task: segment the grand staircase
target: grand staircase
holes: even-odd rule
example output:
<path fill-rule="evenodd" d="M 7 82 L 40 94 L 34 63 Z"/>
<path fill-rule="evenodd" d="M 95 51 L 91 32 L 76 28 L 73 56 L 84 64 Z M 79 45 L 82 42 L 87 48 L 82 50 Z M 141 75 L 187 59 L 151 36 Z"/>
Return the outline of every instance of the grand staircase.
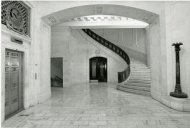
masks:
<path fill-rule="evenodd" d="M 84 32 L 93 39 L 104 46 L 105 47 L 106 47 L 117 54 L 122 58 L 124 59 L 127 64 L 127 68 L 122 71 L 123 72 L 118 72 L 118 84 L 117 89 L 123 91 L 127 92 L 132 93 L 149 96 L 151 95 L 150 90 L 150 69 L 144 64 L 129 57 L 126 52 L 119 47 L 95 33 L 92 30 L 88 29 L 83 29 L 83 33 Z"/>
<path fill-rule="evenodd" d="M 84 32 L 98 43 L 102 45 L 110 50 L 122 58 L 126 63 L 127 64 L 125 69 L 123 71 L 119 72 L 118 73 L 118 83 L 122 83 L 127 80 L 130 74 L 130 59 L 126 52 L 122 49 L 116 45 L 109 41 L 105 39 L 91 30 L 89 29 L 82 29 L 83 31 Z"/>
<path fill-rule="evenodd" d="M 144 64 L 140 62 L 133 59 L 131 59 L 131 73 L 129 78 L 124 84 L 120 85 L 117 86 L 117 89 L 123 91 L 127 92 L 132 93 L 143 95 L 149 96 L 151 95 L 150 90 L 150 82 L 151 84 L 150 75 L 150 69 Z"/>

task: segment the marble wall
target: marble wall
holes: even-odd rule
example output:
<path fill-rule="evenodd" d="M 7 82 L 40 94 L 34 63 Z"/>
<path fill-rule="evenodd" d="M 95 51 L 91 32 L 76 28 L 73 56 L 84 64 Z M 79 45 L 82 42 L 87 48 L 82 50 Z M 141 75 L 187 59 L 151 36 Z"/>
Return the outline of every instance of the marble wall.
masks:
<path fill-rule="evenodd" d="M 189 16 L 190 8 L 190 2 L 176 2 L 173 4 L 172 4 L 168 2 L 165 6 L 166 6 L 166 13 L 165 11 L 166 19 L 166 48 L 167 54 L 166 52 L 167 60 L 167 68 L 169 72 L 167 73 L 167 77 L 170 81 L 169 80 L 167 84 L 168 86 L 168 94 L 170 91 L 174 91 L 175 85 L 175 76 L 174 74 L 176 73 L 175 66 L 175 53 L 173 45 L 172 47 L 171 45 L 176 42 L 181 42 L 184 44 L 181 46 L 180 57 L 180 63 L 181 77 L 181 81 L 182 91 L 186 93 L 190 98 L 190 87 L 189 85 L 190 81 L 189 76 L 190 78 L 190 59 L 188 59 L 190 55 L 190 37 L 187 35 L 190 35 L 190 14 Z M 189 108 L 190 110 L 190 106 L 189 104 Z"/>
<path fill-rule="evenodd" d="M 30 95 L 32 94 L 29 92 L 31 88 L 30 79 L 31 72 L 30 71 L 31 66 L 30 65 L 30 40 L 13 32 L 9 30 L 7 30 L 5 26 L 2 26 L 1 41 L 1 122 L 4 121 L 5 109 L 5 50 L 8 49 L 9 49 L 22 52 L 24 53 L 24 58 L 23 62 L 25 66 L 24 69 L 23 74 L 24 72 L 24 94 L 23 94 L 25 98 L 24 101 L 24 107 L 28 106 L 29 102 L 31 99 Z M 15 43 L 11 42 L 10 39 L 13 36 L 23 40 L 23 45 L 22 45 Z"/>
<path fill-rule="evenodd" d="M 24 105 L 24 109 L 26 109 L 37 104 L 42 102 L 49 98 L 51 96 L 50 87 L 50 26 L 41 20 L 41 16 L 39 12 L 38 8 L 35 2 L 25 2 L 30 8 L 31 6 L 31 28 L 30 26 L 31 32 L 31 37 L 27 37 L 16 33 L 8 29 L 6 26 L 2 25 L 1 28 L 1 83 L 1 122 L 3 122 L 5 118 L 5 50 L 8 49 L 19 51 L 23 52 L 24 56 L 24 72 L 23 70 L 24 75 L 23 92 L 24 99 L 23 103 Z M 23 44 L 18 44 L 11 41 L 11 37 L 20 38 L 23 42 Z"/>

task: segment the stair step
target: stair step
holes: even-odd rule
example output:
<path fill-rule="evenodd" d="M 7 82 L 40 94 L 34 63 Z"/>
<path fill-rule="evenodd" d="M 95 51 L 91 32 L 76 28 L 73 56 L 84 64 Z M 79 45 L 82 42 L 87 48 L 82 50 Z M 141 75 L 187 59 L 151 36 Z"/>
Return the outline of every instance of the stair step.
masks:
<path fill-rule="evenodd" d="M 150 87 L 150 83 L 143 83 L 133 82 L 127 81 L 129 82 L 124 83 L 124 85 L 136 86 L 140 86 L 143 87 L 141 86 L 146 87 Z"/>
<path fill-rule="evenodd" d="M 134 71 L 139 71 L 137 70 L 144 71 L 150 71 L 150 69 L 142 68 L 136 68 L 132 67 L 130 68 Z"/>
<path fill-rule="evenodd" d="M 137 66 L 138 68 L 138 66 L 142 67 L 146 67 L 149 68 L 149 67 L 143 64 L 138 64 L 132 63 L 129 65 L 133 66 Z"/>
<path fill-rule="evenodd" d="M 136 77 L 132 76 L 128 79 L 130 80 L 137 81 L 151 81 L 151 79 L 147 77 Z"/>
<path fill-rule="evenodd" d="M 141 69 L 131 68 L 133 72 L 134 71 L 143 71 L 150 72 L 150 70 L 148 69 Z"/>
<path fill-rule="evenodd" d="M 150 74 L 150 71 L 144 70 L 133 70 L 132 68 L 131 73 L 136 74 Z"/>
<path fill-rule="evenodd" d="M 135 81 L 151 81 L 151 79 L 150 78 L 140 77 L 130 77 L 129 81 L 130 80 Z"/>
<path fill-rule="evenodd" d="M 138 64 L 132 63 L 129 65 L 134 66 L 140 66 L 147 67 L 150 68 L 148 66 L 143 64 Z"/>
<path fill-rule="evenodd" d="M 131 78 L 133 79 L 130 79 L 126 82 L 133 83 L 145 83 L 150 84 L 151 82 L 151 80 L 149 79 L 137 79 Z"/>
<path fill-rule="evenodd" d="M 151 75 L 150 72 L 138 72 L 140 71 L 137 72 L 131 71 L 131 74 L 138 75 L 145 75 L 143 74 L 147 75 Z"/>
<path fill-rule="evenodd" d="M 130 79 L 134 79 L 137 80 L 135 79 L 146 80 L 151 80 L 149 76 L 148 77 L 146 76 L 132 76 L 131 74 Z"/>
<path fill-rule="evenodd" d="M 129 79 L 128 82 L 135 83 L 151 83 L 151 80 L 147 80 L 137 79 Z"/>
<path fill-rule="evenodd" d="M 148 69 L 150 68 L 145 65 L 137 64 L 130 64 L 131 67 L 139 67 L 148 68 Z"/>
<path fill-rule="evenodd" d="M 133 69 L 132 67 L 131 72 L 143 72 L 150 73 L 150 70 L 142 69 L 144 70 L 140 69 Z"/>
<path fill-rule="evenodd" d="M 150 72 L 150 70 L 148 69 L 143 69 L 131 68 L 133 72 L 134 71 L 141 71 Z"/>
<path fill-rule="evenodd" d="M 130 93 L 142 95 L 149 96 L 151 96 L 151 93 L 146 91 L 136 90 L 127 88 L 120 86 L 118 86 L 117 89 L 123 91 Z"/>
<path fill-rule="evenodd" d="M 135 78 L 127 80 L 134 83 L 142 83 L 140 82 L 145 83 L 151 83 L 151 80 L 149 79 L 133 79 Z"/>
<path fill-rule="evenodd" d="M 130 64 L 131 67 L 139 67 L 150 68 L 145 65 L 143 65 L 137 64 L 139 65 L 135 64 Z"/>
<path fill-rule="evenodd" d="M 131 74 L 138 75 L 150 75 L 150 72 L 137 72 L 133 70 L 132 69 Z"/>
<path fill-rule="evenodd" d="M 121 86 L 123 87 L 136 90 L 146 91 L 150 92 L 150 86 L 141 86 L 128 84 L 123 85 Z"/>
<path fill-rule="evenodd" d="M 131 73 L 131 77 L 134 77 L 132 76 L 137 77 L 143 77 L 148 78 L 146 77 L 150 78 L 150 75 L 148 74 L 138 74 L 140 73 L 135 74 Z"/>
<path fill-rule="evenodd" d="M 146 77 L 150 78 L 150 75 L 148 74 L 135 74 L 131 73 L 131 77 L 132 76 L 136 77 L 134 78 L 139 77 L 143 77 L 148 78 Z"/>
<path fill-rule="evenodd" d="M 134 78 L 139 77 L 145 77 L 150 78 L 150 75 L 148 74 L 135 74 L 131 73 L 131 77 L 132 76 L 136 77 Z"/>
<path fill-rule="evenodd" d="M 131 71 L 131 74 L 138 75 L 150 75 L 150 72 L 146 72 L 146 71 L 141 72 L 137 71 L 138 72 L 134 71 Z"/>
<path fill-rule="evenodd" d="M 131 76 L 140 77 L 146 77 L 150 78 L 150 75 L 145 73 L 146 74 L 142 74 L 138 73 L 140 74 L 135 74 L 131 73 Z"/>

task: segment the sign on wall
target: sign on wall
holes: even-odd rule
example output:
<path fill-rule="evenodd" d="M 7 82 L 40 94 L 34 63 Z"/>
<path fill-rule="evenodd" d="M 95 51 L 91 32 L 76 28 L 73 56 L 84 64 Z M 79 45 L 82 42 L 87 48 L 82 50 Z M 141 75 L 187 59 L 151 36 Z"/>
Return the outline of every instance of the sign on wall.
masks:
<path fill-rule="evenodd" d="M 2 1 L 1 4 L 1 23 L 7 26 L 7 28 L 8 28 L 18 33 L 26 36 L 30 36 L 30 8 L 25 4 L 21 1 Z"/>

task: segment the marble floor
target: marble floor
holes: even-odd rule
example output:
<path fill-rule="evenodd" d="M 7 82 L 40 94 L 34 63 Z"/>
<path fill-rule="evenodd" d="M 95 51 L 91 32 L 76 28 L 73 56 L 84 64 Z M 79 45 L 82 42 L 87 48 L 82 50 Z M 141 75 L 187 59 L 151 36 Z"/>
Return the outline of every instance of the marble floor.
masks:
<path fill-rule="evenodd" d="M 44 103 L 37 105 L 21 112 L 9 119 L 2 124 L 2 127 L 7 128 L 190 128 L 190 113 L 186 112 L 179 112 L 169 108 L 163 105 L 149 97 L 132 94 L 119 91 L 115 89 L 115 85 L 102 83 L 100 84 L 86 84 L 72 85 L 71 87 L 57 88 L 52 88 L 52 97 Z"/>

